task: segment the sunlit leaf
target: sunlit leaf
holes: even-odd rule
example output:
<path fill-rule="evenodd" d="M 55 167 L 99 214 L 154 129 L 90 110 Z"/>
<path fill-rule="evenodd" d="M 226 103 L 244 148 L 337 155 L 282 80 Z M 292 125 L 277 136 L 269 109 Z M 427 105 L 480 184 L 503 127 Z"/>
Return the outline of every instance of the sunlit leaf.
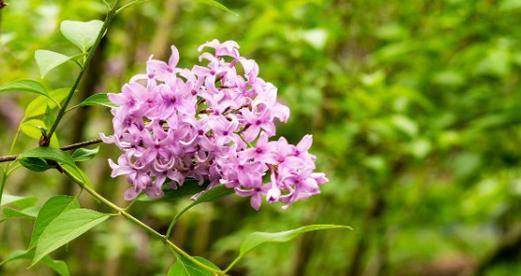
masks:
<path fill-rule="evenodd" d="M 102 28 L 103 22 L 98 20 L 86 21 L 88 22 L 64 20 L 61 24 L 60 29 L 62 34 L 72 43 L 79 48 L 82 52 L 86 52 L 95 42 L 98 35 Z"/>
<path fill-rule="evenodd" d="M 55 52 L 47 50 L 35 50 L 35 59 L 40 71 L 40 74 L 43 79 L 46 76 L 48 72 L 66 62 L 72 58 L 68 56 Z"/>
<path fill-rule="evenodd" d="M 35 264 L 48 254 L 71 241 L 108 219 L 110 215 L 87 209 L 73 209 L 64 212 L 56 217 L 44 230 L 37 242 L 35 253 L 31 266 Z"/>

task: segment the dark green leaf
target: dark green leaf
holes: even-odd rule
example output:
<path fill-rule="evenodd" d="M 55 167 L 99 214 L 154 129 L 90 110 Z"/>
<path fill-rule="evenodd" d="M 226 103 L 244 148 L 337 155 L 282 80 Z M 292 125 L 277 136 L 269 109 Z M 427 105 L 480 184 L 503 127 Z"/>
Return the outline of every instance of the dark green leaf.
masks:
<path fill-rule="evenodd" d="M 26 158 L 23 158 L 19 159 L 20 164 L 25 167 L 32 171 L 41 172 L 51 168 L 47 162 L 43 159 L 41 158 L 37 158 L 30 157 Z"/>

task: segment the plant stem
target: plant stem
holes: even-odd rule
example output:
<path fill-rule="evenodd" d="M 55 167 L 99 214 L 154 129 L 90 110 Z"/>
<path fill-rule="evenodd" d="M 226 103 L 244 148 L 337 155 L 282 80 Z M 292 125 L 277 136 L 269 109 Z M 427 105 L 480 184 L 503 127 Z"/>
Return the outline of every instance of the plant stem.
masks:
<path fill-rule="evenodd" d="M 161 234 L 149 226 L 130 214 L 124 209 L 118 206 L 102 196 L 95 191 L 92 187 L 78 183 L 81 187 L 85 189 L 90 195 L 121 215 L 140 227 L 156 238 L 161 240 L 168 246 L 177 254 L 181 255 L 185 257 L 195 264 L 202 268 L 218 275 L 225 275 L 223 271 L 218 270 L 202 263 L 187 253 L 172 242 L 168 240 L 167 236 Z M 71 177 L 71 179 L 75 179 Z"/>
<path fill-rule="evenodd" d="M 98 47 L 107 30 L 113 19 L 116 14 L 117 7 L 120 0 L 115 0 L 114 4 L 107 14 L 105 20 L 99 33 L 93 45 L 89 51 L 86 59 L 84 65 L 81 70 L 69 92 L 65 101 L 61 107 L 58 114 L 49 131 L 45 136 L 44 142 L 42 146 L 48 146 L 50 142 L 51 138 L 67 109 L 67 107 L 71 100 L 81 81 L 86 70 L 89 66 L 92 61 Z"/>

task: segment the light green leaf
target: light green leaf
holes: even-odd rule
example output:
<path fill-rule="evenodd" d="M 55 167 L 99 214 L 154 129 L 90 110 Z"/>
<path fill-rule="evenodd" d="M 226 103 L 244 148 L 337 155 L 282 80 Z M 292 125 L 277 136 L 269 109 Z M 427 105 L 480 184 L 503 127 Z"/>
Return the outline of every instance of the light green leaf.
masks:
<path fill-rule="evenodd" d="M 15 209 L 7 207 L 6 207 L 2 209 L 4 214 L 6 218 L 18 218 L 16 217 L 23 218 L 36 218 L 37 214 L 38 214 L 39 208 L 37 207 L 31 207 L 20 210 Z"/>
<path fill-rule="evenodd" d="M 221 3 L 215 0 L 197 0 L 197 1 L 207 5 L 215 7 L 231 14 L 237 16 L 239 15 L 235 12 L 231 10 L 227 7 Z"/>
<path fill-rule="evenodd" d="M 40 83 L 36 81 L 32 80 L 18 80 L 6 84 L 0 85 L 0 93 L 3 92 L 26 92 L 38 94 L 43 96 L 48 97 L 46 88 Z"/>
<path fill-rule="evenodd" d="M 70 273 L 67 264 L 62 260 L 55 260 L 50 258 L 50 257 L 47 256 L 42 259 L 42 262 L 61 276 L 70 276 Z"/>
<path fill-rule="evenodd" d="M 256 232 L 252 233 L 245 238 L 242 242 L 240 248 L 239 255 L 232 263 L 229 268 L 230 268 L 240 259 L 246 254 L 255 248 L 265 243 L 274 242 L 285 242 L 289 241 L 306 232 L 322 230 L 329 229 L 347 229 L 352 230 L 352 228 L 348 226 L 337 225 L 327 224 L 317 224 L 313 225 L 309 225 L 301 227 L 291 230 L 279 232 Z"/>
<path fill-rule="evenodd" d="M 92 186 L 92 184 L 86 174 L 78 167 L 74 164 L 60 164 L 61 168 L 71 177 L 77 182 L 87 186 Z"/>
<path fill-rule="evenodd" d="M 34 250 L 18 250 L 16 251 L 15 251 L 6 256 L 4 260 L 1 263 L 0 261 L 0 266 L 12 261 L 22 259 L 30 259 L 32 258 L 34 254 Z"/>
<path fill-rule="evenodd" d="M 34 225 L 33 229 L 30 243 L 28 248 L 33 248 L 36 244 L 41 235 L 47 226 L 58 216 L 64 212 L 69 210 L 76 209 L 80 207 L 78 201 L 73 197 L 64 195 L 60 195 L 51 198 L 45 202 L 39 212 Z"/>
<path fill-rule="evenodd" d="M 11 204 L 18 206 L 29 206 L 35 203 L 37 199 L 33 196 L 20 196 L 12 195 L 4 193 L 2 196 L 2 200 L 0 206 L 0 207 L 5 206 Z"/>
<path fill-rule="evenodd" d="M 84 148 L 80 148 L 76 150 L 72 153 L 72 157 L 76 162 L 80 162 L 87 161 L 93 158 L 99 151 L 99 147 L 95 147 L 97 148 L 90 149 Z"/>
<path fill-rule="evenodd" d="M 102 28 L 103 22 L 98 20 L 94 20 L 86 22 L 65 20 L 61 24 L 60 29 L 65 38 L 71 42 L 76 46 L 84 53 L 94 44 L 98 35 Z"/>
<path fill-rule="evenodd" d="M 42 130 L 46 130 L 48 128 L 47 127 L 43 121 L 39 119 L 32 119 L 24 121 L 23 121 L 20 127 L 21 132 L 28 136 L 28 137 L 32 138 L 36 140 L 39 140 L 42 135 Z M 59 147 L 59 143 L 58 139 L 56 135 L 52 136 L 50 145 L 53 147 Z"/>
<path fill-rule="evenodd" d="M 87 209 L 75 209 L 66 211 L 55 218 L 44 230 L 37 242 L 35 253 L 31 266 L 35 264 L 44 257 L 53 251 L 73 240 L 104 221 L 108 219 L 110 215 Z"/>
<path fill-rule="evenodd" d="M 117 106 L 109 100 L 107 94 L 105 93 L 98 93 L 89 97 L 76 106 L 76 107 L 85 106 L 91 106 L 98 105 L 105 106 L 110 108 L 114 107 L 118 107 Z"/>
<path fill-rule="evenodd" d="M 210 276 L 215 275 L 211 272 L 206 270 L 195 264 L 191 261 L 182 255 L 178 255 L 176 262 L 171 266 L 168 272 L 167 276 Z M 194 258 L 200 262 L 210 267 L 220 270 L 221 269 L 210 261 L 202 257 L 196 256 Z"/>
<path fill-rule="evenodd" d="M 56 102 L 60 102 L 64 100 L 70 90 L 67 88 L 61 88 L 48 92 L 49 97 L 41 96 L 36 97 L 35 99 L 28 104 L 25 110 L 25 120 L 34 117 L 41 115 L 45 113 L 47 108 L 53 109 L 57 107 Z M 52 97 L 55 101 L 48 100 Z"/>
<path fill-rule="evenodd" d="M 59 53 L 47 50 L 35 50 L 35 59 L 40 71 L 41 77 L 44 78 L 48 72 L 73 58 Z"/>
<path fill-rule="evenodd" d="M 62 276 L 70 276 L 69 270 L 67 265 L 64 261 L 51 259 L 51 258 L 47 256 L 42 259 L 42 262 L 57 273 Z M 6 257 L 0 264 L 0 266 L 12 261 L 24 259 L 28 259 L 29 260 L 33 258 L 35 249 L 29 250 L 18 250 L 13 252 Z"/>

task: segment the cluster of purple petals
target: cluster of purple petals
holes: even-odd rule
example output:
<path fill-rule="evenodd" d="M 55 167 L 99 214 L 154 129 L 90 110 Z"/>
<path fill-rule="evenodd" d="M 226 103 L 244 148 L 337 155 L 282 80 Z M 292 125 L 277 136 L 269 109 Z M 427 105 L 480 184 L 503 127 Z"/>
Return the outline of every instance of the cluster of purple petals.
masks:
<path fill-rule="evenodd" d="M 125 199 L 130 200 L 142 192 L 152 197 L 162 197 L 163 183 L 170 183 L 172 189 L 182 186 L 186 178 L 196 179 L 200 184 L 209 183 L 209 188 L 222 184 L 236 192 L 240 196 L 250 197 L 251 206 L 258 210 L 264 196 L 269 203 L 282 202 L 286 207 L 295 201 L 309 197 L 320 192 L 319 186 L 328 181 L 325 174 L 315 172 L 315 156 L 308 152 L 312 142 L 312 135 L 305 135 L 297 145 L 289 144 L 285 138 L 269 141 L 276 133 L 275 121 L 286 122 L 289 116 L 289 108 L 277 101 L 277 87 L 259 77 L 259 68 L 255 61 L 239 56 L 239 44 L 233 41 L 221 42 L 214 40 L 200 46 L 199 62 L 207 65 L 196 65 L 189 69 L 177 67 L 179 56 L 178 50 L 172 45 L 172 54 L 168 62 L 152 59 L 148 59 L 146 74 L 138 74 L 122 87 L 121 93 L 109 94 L 109 99 L 119 107 L 112 108 L 114 134 L 110 136 L 101 135 L 104 142 L 116 144 L 123 152 L 116 162 L 109 160 L 113 177 L 126 175 L 131 186 L 125 193 Z"/>

